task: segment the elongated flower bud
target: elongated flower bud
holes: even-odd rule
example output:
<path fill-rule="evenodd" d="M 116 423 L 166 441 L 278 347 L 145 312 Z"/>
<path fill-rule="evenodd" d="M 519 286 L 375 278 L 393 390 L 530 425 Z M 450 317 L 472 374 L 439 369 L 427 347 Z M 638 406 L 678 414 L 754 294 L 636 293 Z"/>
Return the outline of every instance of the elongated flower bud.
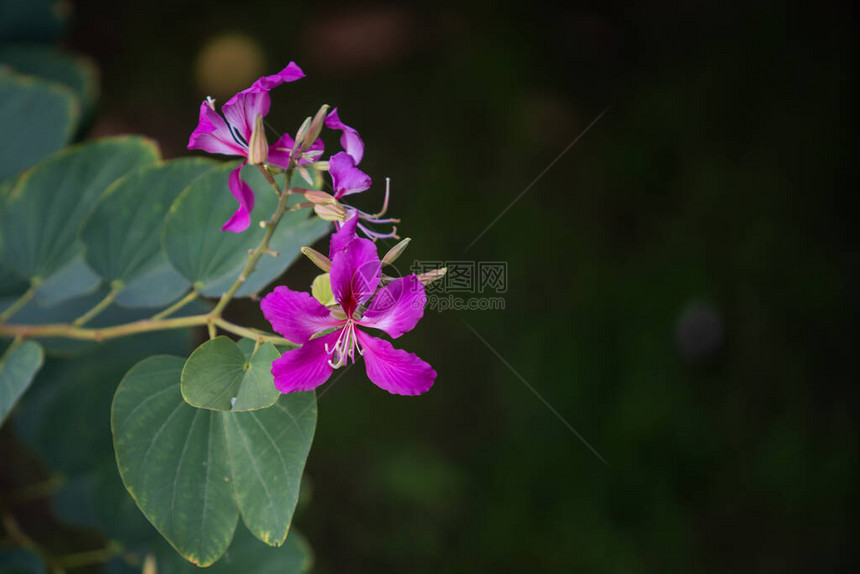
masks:
<path fill-rule="evenodd" d="M 326 273 L 330 271 L 332 263 L 330 259 L 321 253 L 310 247 L 305 246 L 301 248 L 301 252 L 312 262 L 319 268 Z"/>
<path fill-rule="evenodd" d="M 420 281 L 422 285 L 426 286 L 444 277 L 447 272 L 447 268 L 442 268 L 433 270 L 417 275 L 418 280 Z"/>
<path fill-rule="evenodd" d="M 300 151 L 303 151 L 309 148 L 319 137 L 321 133 L 325 118 L 330 108 L 331 107 L 325 103 L 318 111 L 311 122 L 307 132 L 300 144 Z"/>
<path fill-rule="evenodd" d="M 294 151 L 300 150 L 305 142 L 312 121 L 312 117 L 307 117 L 301 125 L 297 132 L 295 140 Z"/>
<path fill-rule="evenodd" d="M 315 204 L 323 205 L 330 204 L 334 204 L 338 203 L 336 199 L 331 195 L 325 192 L 316 190 L 306 190 L 303 195 L 306 199 L 311 202 Z"/>
<path fill-rule="evenodd" d="M 398 243 L 387 252 L 383 257 L 381 261 L 382 265 L 390 265 L 394 263 L 402 254 L 405 250 L 411 240 L 410 238 L 405 238 Z"/>
<path fill-rule="evenodd" d="M 315 213 L 322 219 L 328 221 L 344 221 L 346 214 L 345 208 L 338 203 L 333 204 L 318 204 L 314 206 Z"/>
<path fill-rule="evenodd" d="M 269 146 L 266 138 L 262 115 L 257 115 L 248 146 L 248 164 L 252 165 L 256 165 L 264 163 L 268 157 Z"/>

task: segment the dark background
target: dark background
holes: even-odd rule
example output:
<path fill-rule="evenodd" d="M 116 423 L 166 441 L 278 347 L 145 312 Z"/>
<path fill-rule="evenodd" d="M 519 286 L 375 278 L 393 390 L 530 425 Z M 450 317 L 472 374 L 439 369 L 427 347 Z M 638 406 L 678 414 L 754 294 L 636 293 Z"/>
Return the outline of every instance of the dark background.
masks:
<path fill-rule="evenodd" d="M 855 309 L 857 246 L 848 199 L 856 190 L 846 168 L 852 159 L 848 52 L 853 33 L 850 8 L 824 2 L 798 10 L 779 3 L 574 3 L 563 9 L 550 2 L 369 4 L 173 0 L 169 2 L 78 2 L 64 46 L 95 58 L 102 72 L 102 97 L 94 135 L 128 131 L 156 137 L 168 157 L 183 155 L 203 95 L 225 98 L 295 59 L 309 77 L 273 92 L 272 128 L 291 132 L 323 102 L 339 106 L 343 120 L 359 129 L 368 147 L 362 166 L 376 183 L 358 202 L 371 211 L 381 202 L 384 176 L 392 177 L 392 210 L 413 242 L 403 260 L 506 261 L 509 267 L 504 311 L 428 311 L 418 329 L 397 342 L 436 367 L 436 386 L 421 398 L 392 397 L 369 384 L 360 364 L 323 389 L 317 435 L 308 465 L 308 503 L 295 521 L 316 550 L 316 572 L 830 572 L 851 570 L 856 539 Z M 470 248 L 470 243 L 608 106 L 607 113 Z M 282 280 L 296 290 L 308 286 L 315 269 L 303 260 Z M 609 464 L 604 464 L 559 418 L 577 430 Z M 245 321 L 261 321 L 258 309 L 244 305 Z"/>

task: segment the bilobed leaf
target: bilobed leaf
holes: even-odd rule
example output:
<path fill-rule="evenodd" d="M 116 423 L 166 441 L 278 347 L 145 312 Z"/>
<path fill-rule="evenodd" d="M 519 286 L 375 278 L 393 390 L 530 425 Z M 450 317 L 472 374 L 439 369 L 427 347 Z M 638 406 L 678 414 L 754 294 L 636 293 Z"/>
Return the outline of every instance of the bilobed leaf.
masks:
<path fill-rule="evenodd" d="M 161 235 L 165 216 L 174 200 L 188 184 L 218 164 L 210 160 L 189 158 L 146 165 L 126 174 L 111 185 L 99 200 L 90 216 L 84 222 L 79 236 L 84 245 L 86 262 L 111 285 L 131 285 L 156 272 L 169 288 L 165 289 L 152 284 L 156 292 L 149 291 L 150 306 L 164 305 L 172 301 L 188 287 L 188 282 L 180 280 L 181 276 L 170 268 L 161 248 Z"/>
<path fill-rule="evenodd" d="M 200 566 L 206 566 L 216 561 L 230 545 L 239 514 L 234 501 L 229 462 L 223 454 L 226 440 L 221 414 L 192 407 L 182 400 L 179 383 L 184 360 L 176 357 L 155 356 L 144 360 L 130 370 L 118 387 L 112 407 L 112 428 L 119 472 L 127 489 L 145 515 L 160 533 L 188 560 Z"/>
<path fill-rule="evenodd" d="M 81 251 L 82 245 L 77 239 L 78 228 L 106 188 L 118 178 L 135 168 L 156 161 L 159 153 L 153 141 L 139 137 L 115 137 L 79 145 L 54 155 L 26 173 L 7 199 L 0 217 L 0 230 L 3 246 L 2 258 L 5 264 L 25 277 L 36 280 L 46 279 L 74 259 Z"/>
<path fill-rule="evenodd" d="M 82 255 L 77 255 L 70 262 L 54 273 L 47 279 L 38 285 L 35 297 L 37 302 L 44 306 L 50 306 L 95 291 L 101 282 L 100 278 L 84 261 Z"/>
<path fill-rule="evenodd" d="M 146 517 L 184 558 L 201 566 L 214 563 L 228 547 L 240 511 L 246 525 L 257 537 L 271 545 L 283 544 L 295 508 L 301 476 L 311 443 L 316 420 L 316 402 L 313 392 L 282 395 L 274 406 L 250 412 L 223 412 L 193 408 L 182 399 L 180 388 L 183 359 L 157 355 L 143 361 L 130 370 L 118 387 L 112 409 L 112 425 L 117 462 L 124 484 Z"/>
<path fill-rule="evenodd" d="M 228 188 L 228 176 L 237 163 L 230 163 L 205 174 L 193 182 L 177 199 L 166 218 L 163 242 L 165 253 L 173 266 L 206 296 L 218 296 L 228 289 L 236 279 L 247 261 L 248 251 L 259 244 L 265 232 L 257 223 L 272 216 L 277 206 L 277 197 L 257 169 L 250 165 L 243 169 L 242 176 L 255 192 L 256 199 L 250 228 L 241 233 L 222 232 L 220 228 L 238 207 Z M 281 274 L 298 255 L 301 247 L 312 243 L 327 232 L 330 224 L 315 217 L 308 217 L 309 210 L 305 209 L 285 214 L 270 242 L 270 248 L 280 254 L 277 258 L 265 254 L 257 264 L 257 269 L 239 289 L 236 296 L 246 296 L 257 292 Z M 301 196 L 290 198 L 290 205 L 300 201 Z"/>
<path fill-rule="evenodd" d="M 254 538 L 246 529 L 238 528 L 233 542 L 223 558 L 211 566 L 207 571 L 216 574 L 303 574 L 309 572 L 312 564 L 312 556 L 310 548 L 304 537 L 296 531 L 292 530 L 283 545 L 277 548 L 269 548 Z M 156 563 L 158 574 L 199 574 L 200 569 L 179 559 L 175 554 L 159 553 Z"/>
<path fill-rule="evenodd" d="M 79 103 L 72 90 L 60 84 L 0 70 L 0 121 L 4 134 L 0 141 L 0 181 L 10 178 L 60 149 L 71 139 L 80 118 Z"/>
<path fill-rule="evenodd" d="M 5 356 L 0 359 L 0 424 L 5 419 L 17 401 L 27 388 L 44 361 L 44 353 L 42 348 L 38 343 L 31 341 L 26 341 L 7 352 Z"/>
<path fill-rule="evenodd" d="M 225 419 L 230 458 L 232 463 L 234 486 L 243 522 L 254 535 L 267 544 L 277 547 L 284 542 L 298 500 L 302 471 L 311 446 L 312 435 L 304 429 L 314 428 L 317 414 L 315 397 L 312 392 L 284 394 L 274 406 L 266 409 L 241 413 L 231 413 Z"/>
<path fill-rule="evenodd" d="M 227 337 L 221 336 L 207 342 L 200 346 L 188 359 L 183 369 L 181 384 L 183 399 L 194 407 L 207 409 L 238 412 L 255 410 L 270 407 L 278 400 L 280 393 L 275 389 L 271 372 L 271 362 L 279 357 L 277 349 L 270 343 L 264 343 L 256 351 L 249 361 L 237 344 Z"/>
<path fill-rule="evenodd" d="M 188 281 L 182 276 L 165 260 L 164 263 L 125 284 L 116 301 L 120 305 L 126 307 L 142 307 L 146 308 L 157 307 L 162 307 L 178 298 L 188 291 Z"/>
<path fill-rule="evenodd" d="M 88 58 L 62 51 L 52 46 L 26 45 L 13 45 L 0 48 L 0 65 L 8 65 L 17 72 L 62 84 L 73 91 L 82 105 L 84 117 L 90 117 L 96 101 L 98 89 L 98 72 L 94 63 Z"/>

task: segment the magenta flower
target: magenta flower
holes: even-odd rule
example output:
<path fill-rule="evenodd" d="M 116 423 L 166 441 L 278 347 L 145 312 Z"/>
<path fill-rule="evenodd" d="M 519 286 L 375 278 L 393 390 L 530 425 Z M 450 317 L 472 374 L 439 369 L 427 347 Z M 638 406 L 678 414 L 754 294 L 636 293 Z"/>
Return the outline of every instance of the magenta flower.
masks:
<path fill-rule="evenodd" d="M 189 138 L 188 149 L 198 149 L 213 153 L 247 158 L 229 176 L 229 188 L 240 206 L 222 227 L 222 231 L 242 232 L 250 225 L 250 213 L 254 205 L 254 193 L 248 184 L 241 179 L 240 172 L 245 163 L 253 165 L 269 162 L 282 167 L 288 167 L 293 146 L 290 137 L 290 152 L 283 151 L 286 143 L 283 137 L 270 147 L 266 141 L 263 118 L 268 114 L 270 106 L 269 91 L 282 83 L 295 81 L 304 77 L 304 73 L 294 62 L 290 64 L 277 74 L 259 78 L 251 87 L 236 94 L 222 106 L 223 117 L 215 111 L 214 100 L 208 97 L 201 105 L 198 125 Z"/>
<path fill-rule="evenodd" d="M 288 339 L 303 346 L 285 353 L 271 365 L 275 387 L 282 393 L 311 390 L 328 380 L 334 370 L 355 361 L 355 351 L 364 358 L 368 378 L 379 387 L 393 394 L 416 395 L 426 392 L 433 384 L 436 374 L 432 367 L 414 354 L 394 348 L 388 341 L 367 334 L 363 328 L 380 329 L 395 339 L 414 328 L 423 315 L 424 287 L 415 275 L 398 278 L 377 291 L 380 282 L 381 266 L 374 242 L 354 236 L 357 218 L 354 214 L 332 238 L 332 261 L 330 275 L 332 290 L 339 308 L 331 310 L 306 293 L 293 291 L 281 285 L 261 300 L 261 309 L 275 330 Z"/>
<path fill-rule="evenodd" d="M 326 127 L 342 131 L 340 142 L 344 150 L 332 156 L 329 160 L 329 171 L 332 181 L 333 195 L 335 199 L 340 200 L 345 196 L 361 192 L 370 188 L 372 182 L 370 177 L 357 167 L 363 158 L 364 150 L 364 143 L 355 129 L 343 123 L 339 117 L 337 107 L 330 112 L 325 121 Z M 386 194 L 383 206 L 379 213 L 370 214 L 353 207 L 345 205 L 351 212 L 356 212 L 360 219 L 370 224 L 392 224 L 400 221 L 392 218 L 381 219 L 387 209 L 389 194 L 389 188 L 386 182 Z M 375 240 L 381 238 L 396 237 L 396 227 L 390 233 L 380 233 L 369 228 L 363 223 L 358 223 L 357 228 L 370 238 Z"/>

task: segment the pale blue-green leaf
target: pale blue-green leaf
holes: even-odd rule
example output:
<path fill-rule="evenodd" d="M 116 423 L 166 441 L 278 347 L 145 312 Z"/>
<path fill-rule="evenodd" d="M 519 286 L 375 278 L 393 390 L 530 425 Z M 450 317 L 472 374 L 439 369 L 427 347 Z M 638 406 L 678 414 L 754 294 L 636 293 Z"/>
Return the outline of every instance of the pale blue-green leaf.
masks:
<path fill-rule="evenodd" d="M 268 545 L 277 546 L 282 544 L 287 534 L 298 499 L 304 465 L 310 449 L 317 416 L 316 396 L 313 392 L 283 394 L 275 405 L 266 409 L 241 413 L 234 412 L 225 417 L 229 450 L 236 496 L 244 523 L 253 534 Z"/>
<path fill-rule="evenodd" d="M 0 47 L 0 65 L 8 65 L 19 73 L 35 76 L 47 80 L 57 82 L 71 89 L 76 95 L 82 106 L 84 119 L 91 116 L 97 97 L 99 80 L 97 66 L 88 58 L 62 51 L 52 46 L 24 45 Z"/>
<path fill-rule="evenodd" d="M 190 407 L 182 398 L 179 385 L 184 359 L 167 356 L 157 356 L 146 359 L 132 368 L 119 385 L 113 402 L 111 423 L 119 472 L 127 489 L 147 518 L 184 558 L 200 566 L 209 566 L 227 550 L 239 518 L 233 497 L 229 460 L 222 454 L 225 450 L 225 431 L 221 413 Z"/>
<path fill-rule="evenodd" d="M 272 362 L 280 356 L 273 344 L 265 343 L 260 346 L 249 360 L 237 344 L 225 335 L 203 343 L 189 358 L 182 371 L 181 387 L 183 398 L 193 407 L 222 411 L 243 412 L 271 407 L 281 394 L 275 389 L 271 372 Z"/>
<path fill-rule="evenodd" d="M 109 283 L 121 282 L 125 284 L 140 278 L 152 271 L 168 264 L 161 247 L 161 234 L 165 216 L 176 198 L 195 179 L 219 164 L 211 160 L 196 158 L 187 158 L 147 165 L 130 172 L 113 183 L 104 193 L 89 216 L 82 225 L 80 236 L 85 248 L 85 258 L 89 265 Z"/>
<path fill-rule="evenodd" d="M 83 260 L 82 255 L 77 255 L 72 261 L 53 274 L 47 279 L 37 286 L 35 297 L 37 302 L 43 306 L 51 306 L 69 299 L 90 293 L 96 290 L 101 282 L 99 277 Z"/>
<path fill-rule="evenodd" d="M 78 124 L 80 113 L 78 100 L 70 89 L 60 84 L 17 74 L 0 69 L 0 124 L 5 135 L 0 141 L 0 181 L 10 178 L 33 165 L 43 158 L 55 152 L 68 143 Z"/>
<path fill-rule="evenodd" d="M 43 362 L 44 354 L 42 347 L 34 341 L 26 341 L 8 351 L 0 360 L 0 424 L 4 420 L 20 397 L 25 391 Z"/>
<path fill-rule="evenodd" d="M 0 230 L 3 246 L 2 258 L 6 265 L 26 277 L 37 280 L 46 279 L 72 260 L 81 252 L 82 246 L 77 237 L 79 227 L 106 188 L 118 178 L 134 168 L 157 161 L 159 153 L 153 141 L 144 138 L 127 136 L 99 140 L 72 147 L 49 158 L 27 172 L 9 196 L 0 215 Z"/>

